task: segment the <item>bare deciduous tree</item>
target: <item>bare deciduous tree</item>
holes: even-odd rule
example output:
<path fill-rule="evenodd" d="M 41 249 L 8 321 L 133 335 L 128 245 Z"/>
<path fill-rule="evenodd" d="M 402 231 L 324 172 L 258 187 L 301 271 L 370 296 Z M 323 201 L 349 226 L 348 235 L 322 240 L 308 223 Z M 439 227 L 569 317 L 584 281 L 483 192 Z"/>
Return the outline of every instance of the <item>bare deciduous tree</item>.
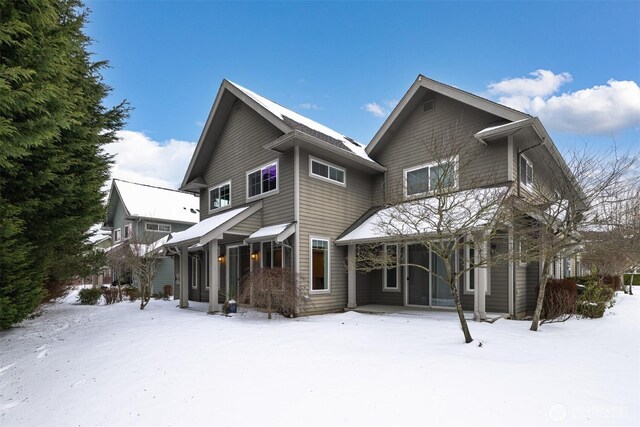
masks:
<path fill-rule="evenodd" d="M 617 200 L 622 189 L 623 179 L 638 157 L 627 154 L 623 155 L 599 153 L 585 149 L 570 152 L 566 157 L 566 165 L 561 162 L 551 163 L 545 168 L 538 168 L 530 181 L 526 171 L 521 171 L 518 190 L 520 197 L 511 198 L 511 207 L 514 217 L 514 232 L 520 249 L 516 254 L 520 259 L 529 261 L 536 260 L 541 263 L 541 271 L 538 296 L 531 326 L 531 331 L 537 331 L 540 321 L 547 281 L 551 267 L 556 259 L 567 256 L 578 249 L 580 242 L 579 225 L 589 220 L 590 213 L 599 211 Z"/>
<path fill-rule="evenodd" d="M 490 168 L 484 168 L 484 175 L 477 177 L 467 174 L 460 176 L 459 171 L 467 171 L 472 164 L 478 161 L 474 152 L 480 142 L 470 137 L 461 136 L 457 127 L 440 135 L 435 135 L 423 144 L 429 158 L 434 160 L 429 167 L 407 172 L 400 183 L 390 183 L 389 206 L 375 213 L 370 222 L 374 244 L 359 244 L 356 254 L 356 269 L 365 272 L 398 266 L 422 269 L 448 285 L 466 343 L 473 341 L 463 310 L 457 285 L 472 271 L 476 274 L 499 260 L 499 256 L 491 256 L 487 247 L 499 229 L 501 206 L 510 191 L 505 182 L 498 186 Z M 439 268 L 435 268 L 433 263 L 413 263 L 402 250 L 387 250 L 380 242 L 396 245 L 418 245 L 440 259 Z M 487 183 L 493 183 L 494 187 L 487 187 Z"/>

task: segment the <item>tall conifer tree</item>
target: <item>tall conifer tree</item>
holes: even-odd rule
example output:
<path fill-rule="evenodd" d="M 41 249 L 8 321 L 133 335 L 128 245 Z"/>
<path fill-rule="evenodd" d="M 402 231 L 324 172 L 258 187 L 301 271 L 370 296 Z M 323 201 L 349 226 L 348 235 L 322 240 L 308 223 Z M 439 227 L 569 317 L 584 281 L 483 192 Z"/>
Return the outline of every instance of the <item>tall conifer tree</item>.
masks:
<path fill-rule="evenodd" d="M 24 318 L 35 309 L 45 296 L 44 282 L 67 280 L 77 272 L 78 261 L 84 252 L 85 230 L 103 217 L 101 186 L 108 177 L 109 159 L 101 150 L 102 145 L 113 141 L 128 113 L 127 103 L 122 103 L 112 108 L 105 107 L 102 103 L 111 90 L 102 80 L 100 72 L 108 63 L 92 61 L 88 50 L 91 40 L 82 32 L 88 12 L 79 0 L 0 0 L 0 328 L 6 328 Z"/>

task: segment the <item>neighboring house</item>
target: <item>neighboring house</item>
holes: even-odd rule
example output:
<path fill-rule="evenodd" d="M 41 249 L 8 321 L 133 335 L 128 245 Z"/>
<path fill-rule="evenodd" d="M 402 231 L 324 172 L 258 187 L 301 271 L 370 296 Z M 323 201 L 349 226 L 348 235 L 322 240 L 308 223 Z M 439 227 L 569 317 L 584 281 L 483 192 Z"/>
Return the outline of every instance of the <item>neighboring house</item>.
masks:
<path fill-rule="evenodd" d="M 274 266 L 291 267 L 304 278 L 303 290 L 308 302 L 302 309 L 305 313 L 319 313 L 370 304 L 437 307 L 451 306 L 450 293 L 432 299 L 436 287 L 435 280 L 411 267 L 398 269 L 393 281 L 383 280 L 388 272 L 380 269 L 363 275 L 347 268 L 347 254 L 354 254 L 359 243 L 370 242 L 371 238 L 362 232 L 373 212 L 395 200 L 394 188 L 407 188 L 407 176 L 426 173 L 434 159 L 424 147 L 424 138 L 454 127 L 459 134 L 478 143 L 465 170 L 459 170 L 454 180 L 460 186 L 510 186 L 527 195 L 531 181 L 537 179 L 536 170 L 551 162 L 565 164 L 539 119 L 444 84 L 419 76 L 366 148 L 347 137 L 226 80 L 222 83 L 180 189 L 200 194 L 200 222 L 186 231 L 173 234 L 166 245 L 179 254 L 180 282 L 189 284 L 180 289 L 180 307 L 188 307 L 188 301 L 209 301 L 210 312 L 218 310 L 218 304 L 238 294 L 242 276 L 255 268 Z M 533 310 L 540 271 L 538 262 L 526 264 L 515 261 L 491 267 L 485 276 L 486 294 L 474 299 L 473 283 L 460 283 L 463 308 L 517 315 Z M 437 262 L 426 249 L 405 245 L 398 250 L 412 253 L 416 260 Z M 492 243 L 492 250 L 507 251 L 515 243 L 505 238 Z M 526 148 L 526 157 L 517 155 Z"/>
<path fill-rule="evenodd" d="M 105 251 L 112 246 L 112 233 L 108 230 L 102 229 L 103 223 L 99 223 L 92 226 L 89 231 L 89 235 L 86 242 L 91 245 L 94 251 Z M 82 280 L 82 285 L 90 284 L 96 287 L 100 287 L 104 285 L 111 285 L 111 275 L 108 267 L 104 267 L 100 272 Z"/>
<path fill-rule="evenodd" d="M 112 184 L 107 203 L 107 216 L 103 228 L 110 233 L 112 245 L 106 251 L 118 250 L 134 242 L 138 242 L 152 249 L 165 243 L 170 233 L 186 230 L 199 220 L 199 200 L 196 194 L 114 179 Z M 174 285 L 175 278 L 174 263 L 170 256 L 163 256 L 159 261 L 156 274 L 153 281 L 153 293 L 162 293 L 165 285 Z M 119 280 L 117 276 L 112 280 Z"/>

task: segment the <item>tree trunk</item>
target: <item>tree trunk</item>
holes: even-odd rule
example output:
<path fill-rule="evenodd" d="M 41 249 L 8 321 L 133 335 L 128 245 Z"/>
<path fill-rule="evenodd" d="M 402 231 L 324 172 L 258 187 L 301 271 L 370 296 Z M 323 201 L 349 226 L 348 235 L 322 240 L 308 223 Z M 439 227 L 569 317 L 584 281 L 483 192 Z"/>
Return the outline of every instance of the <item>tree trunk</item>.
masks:
<path fill-rule="evenodd" d="M 537 331 L 539 326 L 541 313 L 543 305 L 544 297 L 546 288 L 549 263 L 545 259 L 543 262 L 543 271 L 542 276 L 540 279 L 539 288 L 539 292 L 538 296 L 535 310 L 532 322 L 530 329 L 532 331 Z"/>
<path fill-rule="evenodd" d="M 453 283 L 449 283 L 452 294 L 462 330 L 465 338 L 465 343 L 471 343 L 473 340 L 470 333 L 464 314 L 455 281 Z"/>
<path fill-rule="evenodd" d="M 634 278 L 635 272 L 632 272 L 629 286 L 629 295 L 633 295 L 633 290 Z M 623 276 L 624 278 L 624 275 Z"/>

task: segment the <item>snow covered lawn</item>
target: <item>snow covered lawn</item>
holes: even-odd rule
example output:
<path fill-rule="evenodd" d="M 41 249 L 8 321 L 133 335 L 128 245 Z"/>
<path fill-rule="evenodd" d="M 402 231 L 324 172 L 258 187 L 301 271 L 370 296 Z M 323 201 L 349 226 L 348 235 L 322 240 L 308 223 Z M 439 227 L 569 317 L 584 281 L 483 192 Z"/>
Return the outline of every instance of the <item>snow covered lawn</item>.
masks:
<path fill-rule="evenodd" d="M 376 315 L 350 313 L 268 321 L 263 314 L 253 312 L 231 318 L 176 308 L 176 302 L 152 301 L 144 312 L 131 303 L 92 307 L 76 305 L 73 298 L 47 308 L 44 314 L 0 335 L 0 426 L 139 425 L 443 425 L 640 425 L 640 375 L 639 370 L 640 296 L 617 295 L 617 304 L 600 320 L 572 320 L 563 324 L 543 325 L 538 333 L 528 332 L 529 322 L 500 320 L 494 324 L 470 324 L 475 341 L 465 346 L 453 312 L 429 312 L 419 316 L 410 314 Z"/>

